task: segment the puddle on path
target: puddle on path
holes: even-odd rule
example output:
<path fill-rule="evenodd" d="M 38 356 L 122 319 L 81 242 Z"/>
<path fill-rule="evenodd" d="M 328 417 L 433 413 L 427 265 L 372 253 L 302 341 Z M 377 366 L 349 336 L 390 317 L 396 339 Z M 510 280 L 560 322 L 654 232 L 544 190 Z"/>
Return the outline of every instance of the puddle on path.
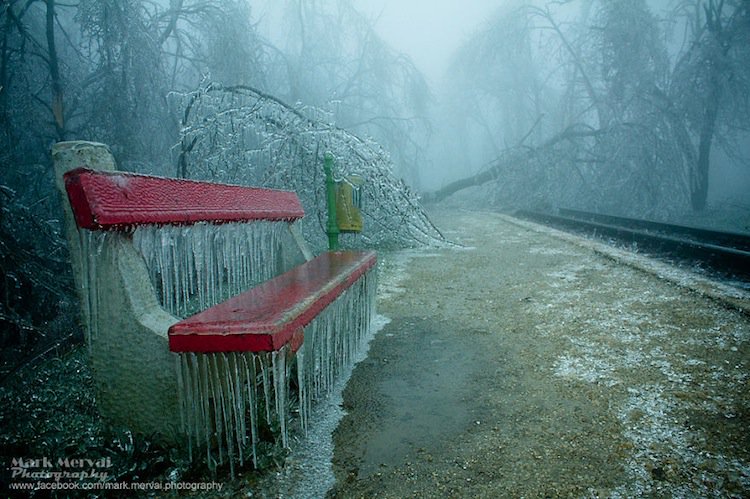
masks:
<path fill-rule="evenodd" d="M 476 416 L 470 408 L 468 397 L 476 397 L 475 373 L 487 360 L 475 334 L 466 335 L 464 340 L 456 339 L 456 324 L 415 317 L 403 317 L 390 322 L 372 343 L 368 358 L 358 366 L 357 371 L 378 371 L 377 378 L 361 372 L 357 379 L 369 379 L 369 391 L 356 386 L 348 387 L 349 395 L 357 394 L 370 400 L 346 400 L 351 404 L 369 404 L 374 412 L 367 437 L 351 444 L 360 449 L 351 449 L 361 457 L 356 469 L 350 468 L 359 478 L 366 477 L 383 469 L 402 465 L 418 454 L 438 454 L 441 447 L 475 423 Z"/>

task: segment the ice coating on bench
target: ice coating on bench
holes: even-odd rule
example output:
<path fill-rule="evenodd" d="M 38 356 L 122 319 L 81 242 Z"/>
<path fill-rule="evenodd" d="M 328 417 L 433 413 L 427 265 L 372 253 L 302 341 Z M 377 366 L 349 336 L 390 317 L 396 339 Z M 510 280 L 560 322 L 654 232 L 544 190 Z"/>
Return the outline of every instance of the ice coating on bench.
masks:
<path fill-rule="evenodd" d="M 293 221 L 305 215 L 299 199 L 293 192 L 152 176 L 120 172 L 108 172 L 77 168 L 64 174 L 65 189 L 78 227 L 93 230 L 120 230 L 139 225 L 150 224 L 162 225 L 166 224 L 187 225 L 203 221 L 222 223 L 237 221 L 262 220 Z"/>
<path fill-rule="evenodd" d="M 304 320 L 292 326 L 292 337 L 272 351 L 186 351 L 171 357 L 160 350 L 174 316 L 181 317 L 210 307 L 275 276 L 297 263 L 286 259 L 287 225 L 304 215 L 295 193 L 121 173 L 82 169 L 74 167 L 59 174 L 61 192 L 68 197 L 72 210 L 67 225 L 78 229 L 70 239 L 79 244 L 82 259 L 79 280 L 89 329 L 87 336 L 92 354 L 100 360 L 102 394 L 115 393 L 107 409 L 120 422 L 131 423 L 131 414 L 138 414 L 138 428 L 173 434 L 173 423 L 182 422 L 182 434 L 188 436 L 191 458 L 205 452 L 205 461 L 211 469 L 228 463 L 233 476 L 236 467 L 251 461 L 257 466 L 261 425 L 266 424 L 286 448 L 292 429 L 306 430 L 311 406 L 315 400 L 327 396 L 339 373 L 351 366 L 354 355 L 366 337 L 374 314 L 376 277 L 374 257 L 342 282 L 321 283 L 324 294 L 309 297 L 319 305 L 306 310 Z M 82 158 L 79 146 L 61 148 L 61 170 Z M 104 150 L 99 144 L 81 144 L 84 149 Z M 177 359 L 177 376 L 168 364 Z"/>
<path fill-rule="evenodd" d="M 182 352 L 275 351 L 291 340 L 296 332 L 304 327 L 327 306 L 376 264 L 376 255 L 372 252 L 327 252 L 288 271 L 179 322 L 169 327 L 169 347 L 173 352 Z"/>
<path fill-rule="evenodd" d="M 308 418 L 313 402 L 328 396 L 338 376 L 351 367 L 356 354 L 366 341 L 375 312 L 377 277 L 375 271 L 369 271 L 330 304 L 304 328 L 305 341 L 294 357 L 289 344 L 274 352 L 251 352 L 181 353 L 178 378 L 183 429 L 188 434 L 190 454 L 199 448 L 206 452 L 206 461 L 211 468 L 229 463 L 232 475 L 236 464 L 243 465 L 247 459 L 257 464 L 257 447 L 260 424 L 278 425 L 282 445 L 288 447 L 290 413 L 296 408 L 300 413 L 296 422 L 304 434 L 308 426 Z M 296 392 L 290 393 L 290 381 L 296 373 Z M 265 408 L 259 415 L 258 407 Z"/>
<path fill-rule="evenodd" d="M 162 306 L 178 317 L 185 317 L 214 305 L 278 274 L 280 265 L 283 224 L 265 221 L 255 221 L 246 223 L 230 223 L 218 225 L 206 223 L 200 223 L 188 226 L 162 226 L 148 225 L 138 226 L 133 233 L 133 244 L 144 257 L 152 282 L 159 295 Z"/>
<path fill-rule="evenodd" d="M 91 348 L 92 342 L 97 336 L 98 322 L 98 315 L 100 299 L 99 288 L 99 277 L 96 264 L 108 239 L 107 233 L 96 231 L 79 231 L 79 237 L 82 250 L 82 257 L 81 261 L 83 278 L 82 283 L 83 291 L 82 289 L 84 315 L 89 318 L 85 325 L 85 336 L 88 347 Z"/>
<path fill-rule="evenodd" d="M 86 315 L 92 317 L 85 332 L 88 345 L 96 337 L 100 296 L 96 263 L 105 246 L 123 237 L 132 237 L 133 245 L 143 257 L 160 304 L 174 316 L 182 318 L 214 305 L 278 274 L 280 269 L 282 237 L 286 224 L 264 221 L 220 224 L 200 223 L 188 226 L 166 225 L 143 225 L 135 227 L 131 232 L 84 230 L 79 232 L 83 256 L 84 291 Z"/>

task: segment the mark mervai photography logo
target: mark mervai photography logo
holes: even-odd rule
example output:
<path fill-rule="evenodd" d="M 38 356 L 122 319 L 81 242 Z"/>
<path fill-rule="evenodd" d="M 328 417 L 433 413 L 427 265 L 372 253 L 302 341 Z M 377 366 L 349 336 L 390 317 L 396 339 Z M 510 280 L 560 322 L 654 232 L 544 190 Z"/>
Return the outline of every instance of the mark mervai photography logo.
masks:
<path fill-rule="evenodd" d="M 105 481 L 108 476 L 107 470 L 113 466 L 110 457 L 96 459 L 78 458 L 61 458 L 54 460 L 47 457 L 31 458 L 18 457 L 11 460 L 11 478 L 18 480 L 53 480 L 58 482 L 62 480 L 86 480 Z"/>

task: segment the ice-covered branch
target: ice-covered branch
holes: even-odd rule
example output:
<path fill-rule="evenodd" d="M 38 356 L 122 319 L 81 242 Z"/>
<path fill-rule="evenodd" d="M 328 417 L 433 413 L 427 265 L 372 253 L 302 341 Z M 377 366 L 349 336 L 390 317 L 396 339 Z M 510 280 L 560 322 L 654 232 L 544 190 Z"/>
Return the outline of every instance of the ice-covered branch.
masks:
<path fill-rule="evenodd" d="M 385 246 L 400 247 L 443 242 L 444 238 L 426 215 L 416 194 L 393 175 L 391 158 L 377 143 L 357 136 L 330 123 L 330 115 L 317 108 L 290 105 L 267 93 L 246 85 L 226 86 L 210 83 L 193 92 L 173 95 L 179 109 L 183 110 L 180 142 L 174 149 L 179 152 L 178 176 L 293 190 L 300 196 L 307 214 L 303 227 L 306 237 L 318 248 L 324 247 L 325 198 L 324 194 L 323 155 L 329 150 L 335 157 L 335 175 L 340 178 L 350 175 L 357 175 L 365 180 L 362 193 L 365 229 L 361 236 L 343 241 L 350 246 Z"/>

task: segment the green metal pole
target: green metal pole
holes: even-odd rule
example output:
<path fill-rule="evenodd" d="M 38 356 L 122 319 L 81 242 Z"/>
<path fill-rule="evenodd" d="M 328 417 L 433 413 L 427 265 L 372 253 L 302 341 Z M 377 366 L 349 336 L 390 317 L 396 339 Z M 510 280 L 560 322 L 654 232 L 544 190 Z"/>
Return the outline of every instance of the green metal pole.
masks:
<path fill-rule="evenodd" d="M 336 187 L 332 172 L 333 164 L 333 156 L 330 152 L 326 152 L 324 158 L 324 168 L 326 180 L 326 192 L 327 208 L 328 214 L 326 231 L 328 238 L 330 251 L 338 251 L 338 240 L 339 230 L 336 217 Z"/>

